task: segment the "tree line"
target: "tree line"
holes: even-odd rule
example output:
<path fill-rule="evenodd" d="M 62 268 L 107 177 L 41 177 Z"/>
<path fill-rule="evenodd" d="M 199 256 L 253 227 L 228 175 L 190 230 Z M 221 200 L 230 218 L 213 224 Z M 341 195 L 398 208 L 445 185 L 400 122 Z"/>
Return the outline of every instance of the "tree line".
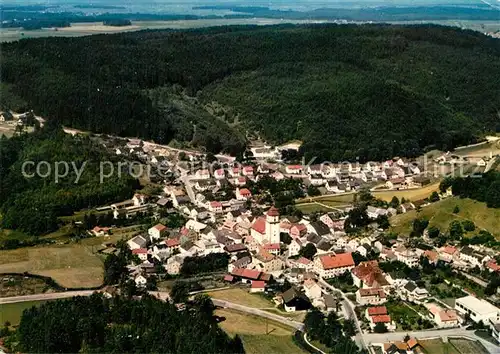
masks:
<path fill-rule="evenodd" d="M 85 352 L 106 353 L 157 352 L 180 353 L 245 353 L 240 337 L 231 338 L 218 326 L 216 318 L 213 314 L 215 308 L 209 297 L 197 296 L 185 311 L 180 311 L 171 303 L 161 301 L 148 295 L 143 295 L 140 301 L 118 295 L 109 299 L 98 293 L 88 297 L 76 297 L 69 299 L 51 301 L 24 311 L 17 331 L 12 335 L 16 338 L 8 340 L 11 344 L 19 341 L 13 350 L 36 353 L 70 353 Z"/>

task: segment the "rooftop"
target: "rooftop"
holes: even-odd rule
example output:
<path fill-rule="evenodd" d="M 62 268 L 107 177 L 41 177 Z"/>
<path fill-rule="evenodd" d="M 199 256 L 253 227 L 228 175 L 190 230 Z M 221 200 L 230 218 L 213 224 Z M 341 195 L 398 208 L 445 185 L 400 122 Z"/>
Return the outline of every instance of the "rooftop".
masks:
<path fill-rule="evenodd" d="M 480 315 L 487 315 L 494 312 L 500 312 L 500 309 L 499 309 L 488 302 L 469 295 L 458 299 L 456 301 L 457 304 L 460 304 L 476 313 Z"/>
<path fill-rule="evenodd" d="M 320 256 L 320 260 L 325 270 L 350 266 L 354 266 L 354 261 L 351 253 L 340 253 L 342 254 Z"/>

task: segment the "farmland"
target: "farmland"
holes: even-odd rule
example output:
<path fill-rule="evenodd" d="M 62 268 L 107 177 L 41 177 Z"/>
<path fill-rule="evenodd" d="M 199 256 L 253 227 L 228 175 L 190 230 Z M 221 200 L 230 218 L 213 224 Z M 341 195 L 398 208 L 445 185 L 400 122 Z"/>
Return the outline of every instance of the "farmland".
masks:
<path fill-rule="evenodd" d="M 456 350 L 450 343 L 445 343 L 440 339 L 431 339 L 429 340 L 419 340 L 419 342 L 422 346 L 424 350 L 425 353 L 430 354 L 462 354 Z"/>
<path fill-rule="evenodd" d="M 220 323 L 221 328 L 229 334 L 233 336 L 238 334 L 242 339 L 246 353 L 252 354 L 263 353 L 304 353 L 293 341 L 292 337 L 294 330 L 282 324 L 271 321 L 267 321 L 267 326 L 265 319 L 255 316 L 240 313 L 236 311 L 223 309 L 216 310 L 216 315 L 225 317 L 224 321 Z"/>

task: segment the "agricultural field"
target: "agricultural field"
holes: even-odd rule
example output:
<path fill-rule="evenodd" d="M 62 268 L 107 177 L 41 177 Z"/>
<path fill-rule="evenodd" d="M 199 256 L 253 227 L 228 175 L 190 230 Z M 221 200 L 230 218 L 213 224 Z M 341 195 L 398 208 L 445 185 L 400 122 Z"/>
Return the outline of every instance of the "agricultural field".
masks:
<path fill-rule="evenodd" d="M 464 354 L 474 353 L 475 354 L 489 354 L 488 350 L 485 349 L 483 345 L 478 342 L 460 338 L 450 338 L 449 341 L 450 343 L 459 353 Z"/>
<path fill-rule="evenodd" d="M 224 290 L 217 291 L 207 292 L 207 296 L 208 295 L 215 299 L 227 301 L 246 306 L 263 309 L 264 308 L 269 308 L 271 309 L 275 307 L 273 303 L 262 296 L 257 294 L 252 294 L 248 293 L 248 290 L 239 288 L 232 288 Z"/>
<path fill-rule="evenodd" d="M 396 232 L 403 235 L 408 235 L 411 230 L 413 220 L 417 218 L 425 218 L 429 220 L 429 225 L 438 227 L 441 230 L 447 230 L 450 223 L 454 220 L 459 220 L 461 221 L 470 220 L 474 222 L 477 228 L 487 230 L 495 236 L 500 238 L 500 209 L 487 208 L 486 204 L 469 199 L 463 199 L 452 197 L 430 205 L 423 207 L 419 214 L 415 211 L 411 211 L 405 214 L 401 214 L 391 218 L 392 231 Z M 452 213 L 456 205 L 460 210 L 458 214 Z"/>
<path fill-rule="evenodd" d="M 0 280 L 0 297 L 6 297 L 28 295 L 43 293 L 50 290 L 52 288 L 46 284 L 44 280 L 29 277 L 19 276 L 3 276 Z"/>
<path fill-rule="evenodd" d="M 462 354 L 456 350 L 450 343 L 445 343 L 440 339 L 431 339 L 429 340 L 419 340 L 419 342 L 422 346 L 425 353 L 428 354 Z"/>
<path fill-rule="evenodd" d="M 292 337 L 294 333 L 294 329 L 279 323 L 259 317 L 241 313 L 236 311 L 224 309 L 219 309 L 214 312 L 219 316 L 225 317 L 225 320 L 220 323 L 221 328 L 229 334 L 233 336 L 237 334 L 242 338 L 246 353 L 252 354 L 269 353 L 285 353 L 289 354 L 300 353 L 305 353 L 293 341 Z"/>
<path fill-rule="evenodd" d="M 436 184 L 431 184 L 425 187 L 416 189 L 411 189 L 395 191 L 373 191 L 372 194 L 377 198 L 386 201 L 390 202 L 394 196 L 398 197 L 400 200 L 404 198 L 407 200 L 413 201 L 422 200 L 429 197 L 433 191 L 438 191 L 439 187 L 439 183 L 434 183 Z"/>
<path fill-rule="evenodd" d="M 3 325 L 7 320 L 14 326 L 18 325 L 20 321 L 22 313 L 25 309 L 29 309 L 33 306 L 38 306 L 44 303 L 46 301 L 29 301 L 25 302 L 13 303 L 8 304 L 4 304 L 0 305 L 0 323 Z"/>

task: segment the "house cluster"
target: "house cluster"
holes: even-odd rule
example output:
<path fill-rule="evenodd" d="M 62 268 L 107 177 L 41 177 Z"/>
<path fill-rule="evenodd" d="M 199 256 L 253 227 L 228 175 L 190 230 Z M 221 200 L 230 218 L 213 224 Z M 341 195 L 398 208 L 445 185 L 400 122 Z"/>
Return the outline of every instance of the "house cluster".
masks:
<path fill-rule="evenodd" d="M 299 165 L 286 165 L 285 170 L 286 174 L 293 176 L 304 176 L 308 181 L 308 183 L 317 186 L 324 186 L 327 191 L 331 193 L 342 193 L 357 190 L 364 186 L 376 183 L 384 183 L 386 189 L 396 190 L 421 187 L 428 184 L 432 181 L 423 175 L 421 167 L 414 161 L 407 161 L 397 157 L 394 159 L 382 162 L 370 162 L 363 164 L 356 163 L 326 164 L 321 164 L 305 166 Z"/>

